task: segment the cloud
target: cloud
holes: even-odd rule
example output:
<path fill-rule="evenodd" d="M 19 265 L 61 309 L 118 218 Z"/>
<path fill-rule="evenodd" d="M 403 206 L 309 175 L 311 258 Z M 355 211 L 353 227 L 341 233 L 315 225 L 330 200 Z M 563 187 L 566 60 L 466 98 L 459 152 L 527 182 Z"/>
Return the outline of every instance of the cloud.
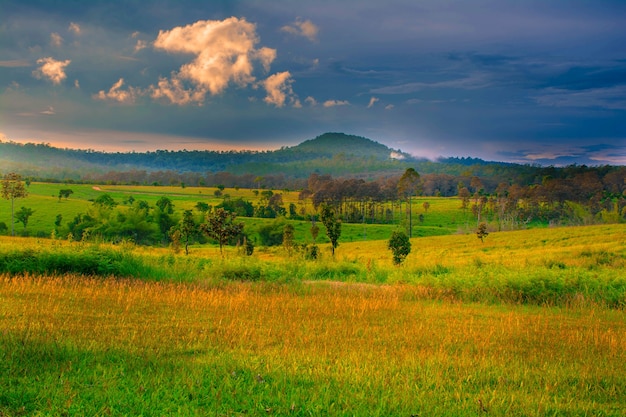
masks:
<path fill-rule="evenodd" d="M 50 37 L 51 39 L 51 44 L 56 47 L 60 47 L 61 46 L 63 42 L 63 38 L 57 33 L 51 33 Z"/>
<path fill-rule="evenodd" d="M 379 98 L 373 97 L 371 97 L 369 103 L 367 107 L 368 109 L 373 107 L 376 102 L 379 101 Z"/>
<path fill-rule="evenodd" d="M 266 103 L 275 105 L 277 107 L 283 107 L 287 100 L 296 107 L 301 107 L 301 105 L 294 93 L 291 85 L 293 81 L 290 72 L 286 71 L 281 73 L 273 74 L 261 83 L 267 92 L 267 96 L 263 99 Z"/>
<path fill-rule="evenodd" d="M 427 89 L 436 89 L 447 88 L 469 90 L 481 89 L 489 86 L 492 84 L 487 78 L 486 74 L 480 73 L 475 73 L 467 77 L 443 81 L 429 83 L 423 82 L 419 82 L 407 83 L 399 85 L 377 88 L 370 91 L 371 93 L 380 94 L 406 94 L 421 91 Z"/>
<path fill-rule="evenodd" d="M 194 84 L 197 93 L 208 93 L 215 95 L 224 91 L 231 82 L 243 87 L 252 84 L 256 81 L 254 74 L 254 62 L 259 62 L 265 71 L 269 71 L 270 65 L 276 57 L 276 50 L 264 47 L 257 49 L 256 46 L 259 42 L 255 25 L 244 20 L 233 17 L 220 21 L 198 21 L 193 24 L 182 27 L 177 27 L 168 31 L 160 31 L 158 36 L 154 43 L 154 47 L 172 53 L 180 53 L 191 54 L 196 57 L 192 61 L 182 66 L 177 73 L 173 73 L 170 84 L 159 82 L 169 88 L 183 80 L 187 80 Z M 169 97 L 164 91 L 162 96 Z"/>
<path fill-rule="evenodd" d="M 78 80 L 75 80 L 74 82 L 74 86 L 76 89 L 80 89 L 80 84 Z"/>
<path fill-rule="evenodd" d="M 207 91 L 205 88 L 185 89 L 183 81 L 174 73 L 170 79 L 163 77 L 160 78 L 157 86 L 151 86 L 150 89 L 151 93 L 150 94 L 153 99 L 167 99 L 170 103 L 179 105 L 196 104 L 201 105 L 205 98 Z"/>
<path fill-rule="evenodd" d="M 42 64 L 41 67 L 36 70 L 32 73 L 34 77 L 39 78 L 46 78 L 50 80 L 53 84 L 60 84 L 66 77 L 65 71 L 65 67 L 71 63 L 71 60 L 59 61 L 56 60 L 51 57 L 45 57 L 37 60 L 37 64 Z"/>
<path fill-rule="evenodd" d="M 563 107 L 578 107 L 576 108 L 596 107 L 613 110 L 626 110 L 626 85 L 618 85 L 613 87 L 601 88 L 595 88 L 583 90 L 572 90 L 553 88 L 544 89 L 543 95 L 533 97 L 537 103 L 544 106 Z"/>
<path fill-rule="evenodd" d="M 311 41 L 316 41 L 319 28 L 309 20 L 302 20 L 299 18 L 291 25 L 282 26 L 281 31 L 289 33 L 297 36 L 301 36 L 305 37 Z"/>
<path fill-rule="evenodd" d="M 324 108 L 325 107 L 343 106 L 351 104 L 346 100 L 328 100 L 323 103 Z"/>
<path fill-rule="evenodd" d="M 395 106 L 392 104 L 387 104 L 389 105 L 385 106 L 385 110 L 390 110 L 394 108 Z"/>
<path fill-rule="evenodd" d="M 81 33 L 81 28 L 78 23 L 71 22 L 68 28 L 68 30 L 76 35 L 80 35 Z"/>
<path fill-rule="evenodd" d="M 3 60 L 5 61 L 0 60 L 0 67 L 7 67 L 11 68 L 22 67 L 26 67 L 31 65 L 31 63 L 25 60 Z"/>
<path fill-rule="evenodd" d="M 311 96 L 308 96 L 304 101 L 312 107 L 316 106 L 318 104 L 315 98 Z"/>
<path fill-rule="evenodd" d="M 134 103 L 137 97 L 141 95 L 141 91 L 133 87 L 129 87 L 126 91 L 121 89 L 124 84 L 124 80 L 125 79 L 121 78 L 109 89 L 108 93 L 102 90 L 97 94 L 93 96 L 96 99 L 107 101 L 108 100 L 114 101 L 125 104 L 129 104 Z"/>
<path fill-rule="evenodd" d="M 143 40 L 137 40 L 134 50 L 137 52 L 147 47 L 147 42 Z"/>
<path fill-rule="evenodd" d="M 40 112 L 40 114 L 48 115 L 52 115 L 56 114 L 53 107 L 51 106 L 50 106 L 45 110 Z"/>

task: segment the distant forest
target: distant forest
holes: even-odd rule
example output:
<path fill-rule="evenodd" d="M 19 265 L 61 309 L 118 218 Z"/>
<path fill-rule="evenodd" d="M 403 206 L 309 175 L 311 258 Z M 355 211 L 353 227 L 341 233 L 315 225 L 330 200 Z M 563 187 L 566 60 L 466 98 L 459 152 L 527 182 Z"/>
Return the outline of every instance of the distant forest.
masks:
<path fill-rule="evenodd" d="M 472 158 L 447 158 L 434 161 L 416 158 L 366 138 L 340 133 L 327 133 L 293 147 L 285 147 L 275 151 L 168 151 L 113 153 L 55 148 L 47 144 L 19 144 L 11 142 L 0 143 L 0 158 L 3 174 L 13 171 L 32 181 L 71 183 L 124 184 L 137 185 L 214 186 L 283 190 L 298 190 L 315 201 L 336 204 L 340 208 L 354 205 L 356 201 L 382 202 L 397 199 L 398 183 L 404 171 L 412 167 L 420 176 L 416 193 L 425 196 L 458 196 L 473 210 L 506 211 L 506 206 L 525 209 L 518 217 L 529 216 L 546 220 L 563 216 L 565 211 L 581 211 L 576 217 L 595 216 L 602 212 L 618 221 L 626 219 L 626 167 L 573 165 L 564 167 L 549 167 L 485 161 Z"/>

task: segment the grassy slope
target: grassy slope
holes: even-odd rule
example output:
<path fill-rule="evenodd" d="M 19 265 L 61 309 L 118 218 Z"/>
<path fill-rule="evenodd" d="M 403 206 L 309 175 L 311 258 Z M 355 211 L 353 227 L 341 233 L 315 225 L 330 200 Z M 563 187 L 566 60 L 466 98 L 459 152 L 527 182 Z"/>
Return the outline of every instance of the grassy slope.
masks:
<path fill-rule="evenodd" d="M 222 203 L 222 198 L 214 197 L 215 188 L 206 187 L 128 186 L 62 184 L 32 183 L 28 188 L 29 196 L 24 199 L 16 199 L 15 204 L 16 211 L 23 206 L 33 209 L 34 213 L 29 220 L 27 229 L 31 236 L 50 236 L 57 215 L 61 213 L 63 226 L 79 213 L 87 213 L 92 201 L 105 192 L 120 204 L 131 196 L 137 200 L 145 200 L 152 206 L 163 196 L 170 198 L 179 212 L 186 209 L 193 209 L 197 202 L 204 202 L 214 206 Z M 427 236 L 449 234 L 468 225 L 461 210 L 457 198 L 417 198 L 413 200 L 414 228 L 414 236 Z M 388 239 L 395 225 L 362 225 L 345 223 L 340 241 L 347 242 L 365 240 Z M 234 198 L 243 198 L 257 204 L 260 198 L 249 189 L 227 189 L 223 192 Z M 296 225 L 296 241 L 303 243 L 310 240 L 310 223 L 299 221 Z M 0 222 L 4 222 L 9 228 L 11 220 L 10 201 L 0 198 Z M 286 209 L 291 203 L 300 204 L 297 191 L 274 190 L 275 194 L 281 192 Z M 249 230 L 254 230 L 261 224 L 267 223 L 272 219 L 241 218 Z M 74 192 L 68 199 L 58 199 L 60 189 L 70 189 Z M 312 203 L 309 201 L 303 204 L 308 212 L 313 213 Z M 430 202 L 430 208 L 426 214 L 422 205 L 424 201 Z M 18 222 L 15 226 L 17 233 L 24 227 Z M 424 215 L 423 224 L 418 221 L 420 213 Z M 320 235 L 321 241 L 326 241 L 323 231 Z M 396 213 L 398 219 L 400 223 L 400 213 Z"/>

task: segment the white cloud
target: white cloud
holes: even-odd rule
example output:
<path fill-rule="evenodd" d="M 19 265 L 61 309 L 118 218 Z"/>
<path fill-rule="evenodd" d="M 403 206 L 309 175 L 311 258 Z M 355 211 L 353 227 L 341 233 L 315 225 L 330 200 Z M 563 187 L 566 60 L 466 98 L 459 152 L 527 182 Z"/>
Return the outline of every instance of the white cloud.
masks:
<path fill-rule="evenodd" d="M 243 87 L 252 84 L 256 81 L 254 74 L 254 63 L 258 61 L 266 72 L 276 56 L 276 50 L 264 47 L 256 49 L 259 39 L 256 33 L 256 26 L 243 19 L 232 17 L 221 21 L 199 21 L 193 24 L 182 27 L 177 27 L 168 31 L 160 31 L 158 36 L 154 43 L 154 47 L 173 53 L 185 53 L 194 55 L 195 59 L 181 67 L 177 73 L 173 73 L 171 82 L 160 81 L 159 86 L 163 85 L 167 90 L 160 93 L 155 89 L 153 95 L 170 98 L 172 89 L 179 93 L 184 90 L 180 82 L 187 80 L 194 84 L 196 91 L 191 93 L 190 97 L 196 97 L 208 93 L 215 95 L 224 91 L 231 82 Z"/>
<path fill-rule="evenodd" d="M 205 88 L 185 89 L 183 81 L 174 74 L 172 74 L 172 78 L 170 79 L 162 77 L 160 78 L 157 86 L 151 86 L 151 97 L 154 99 L 167 99 L 170 103 L 179 105 L 196 104 L 201 105 L 205 98 L 207 91 Z"/>
<path fill-rule="evenodd" d="M 316 106 L 318 104 L 315 98 L 311 96 L 308 96 L 304 101 L 312 107 Z"/>
<path fill-rule="evenodd" d="M 324 108 L 325 107 L 328 107 L 343 106 L 351 104 L 348 101 L 344 100 L 328 100 L 323 103 Z"/>
<path fill-rule="evenodd" d="M 51 44 L 56 47 L 60 47 L 61 46 L 63 42 L 63 38 L 57 33 L 51 33 L 50 37 L 51 39 Z"/>
<path fill-rule="evenodd" d="M 385 106 L 385 110 L 390 110 L 394 108 L 395 106 L 392 104 L 387 104 L 389 105 Z"/>
<path fill-rule="evenodd" d="M 78 80 L 75 80 L 74 82 L 74 86 L 76 89 L 80 89 L 80 84 Z"/>
<path fill-rule="evenodd" d="M 66 78 L 65 69 L 71 62 L 70 60 L 58 61 L 50 57 L 46 57 L 37 60 L 37 64 L 42 64 L 40 68 L 39 68 L 32 73 L 34 77 L 39 78 L 46 78 L 50 80 L 53 84 L 59 84 Z"/>
<path fill-rule="evenodd" d="M 81 33 L 81 28 L 78 23 L 71 22 L 68 28 L 69 31 L 74 33 L 76 35 L 80 35 Z"/>
<path fill-rule="evenodd" d="M 282 27 L 281 30 L 285 32 L 299 36 L 305 37 L 311 41 L 316 41 L 319 28 L 309 20 L 302 20 L 298 18 L 292 25 L 287 25 Z"/>
<path fill-rule="evenodd" d="M 368 105 L 367 108 L 372 108 L 377 101 L 379 101 L 379 98 L 373 97 L 371 97 Z"/>
<path fill-rule="evenodd" d="M 56 114 L 54 110 L 53 106 L 49 106 L 46 110 L 40 112 L 41 114 L 48 115 L 52 115 Z"/>
<path fill-rule="evenodd" d="M 124 80 L 125 79 L 121 78 L 109 89 L 108 93 L 102 90 L 97 94 L 93 96 L 95 99 L 116 101 L 117 102 L 127 104 L 134 103 L 136 99 L 141 93 L 139 90 L 133 87 L 129 87 L 126 91 L 121 89 L 124 84 Z"/>
<path fill-rule="evenodd" d="M 269 104 L 273 104 L 277 107 L 283 107 L 286 101 L 289 100 L 291 104 L 297 107 L 301 107 L 301 105 L 294 93 L 291 85 L 293 81 L 289 72 L 287 71 L 281 73 L 273 74 L 261 83 L 267 92 L 267 96 L 263 100 Z"/>

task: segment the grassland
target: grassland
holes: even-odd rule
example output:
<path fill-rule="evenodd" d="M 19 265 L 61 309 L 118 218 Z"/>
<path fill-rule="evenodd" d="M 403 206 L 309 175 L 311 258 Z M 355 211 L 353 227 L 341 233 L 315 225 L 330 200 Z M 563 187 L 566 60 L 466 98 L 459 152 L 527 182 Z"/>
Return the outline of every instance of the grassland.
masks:
<path fill-rule="evenodd" d="M 28 198 L 15 200 L 15 208 L 26 207 L 33 209 L 35 213 L 30 217 L 27 229 L 28 236 L 49 237 L 55 228 L 54 223 L 57 215 L 61 215 L 64 225 L 78 214 L 87 212 L 95 199 L 105 193 L 111 196 L 120 205 L 131 196 L 137 200 L 145 200 L 150 206 L 154 206 L 157 200 L 164 196 L 172 201 L 178 214 L 187 209 L 193 209 L 199 201 L 215 206 L 222 202 L 224 198 L 213 195 L 218 188 L 209 187 L 137 186 L 69 184 L 34 183 L 28 187 Z M 444 235 L 454 233 L 460 229 L 471 229 L 467 215 L 461 210 L 458 199 L 450 198 L 425 197 L 413 199 L 414 225 L 414 236 L 423 236 Z M 340 242 L 386 239 L 402 220 L 400 213 L 396 212 L 396 224 L 344 224 Z M 285 207 L 292 203 L 304 208 L 310 214 L 314 213 L 311 201 L 303 201 L 298 200 L 299 191 L 274 190 L 275 193 L 281 193 Z M 242 198 L 256 205 L 261 198 L 250 189 L 229 189 L 222 191 L 232 198 Z M 294 221 L 297 242 L 304 243 L 310 240 L 310 222 Z M 10 201 L 0 199 L 0 220 L 10 227 L 11 218 Z M 273 219 L 240 218 L 246 225 L 246 230 L 253 235 L 259 226 Z M 61 189 L 71 189 L 74 193 L 68 198 L 58 198 Z M 425 201 L 429 201 L 430 207 L 426 213 L 422 206 Z M 15 227 L 19 235 L 24 229 L 18 222 Z M 423 214 L 423 222 L 418 222 L 419 214 Z M 321 241 L 327 240 L 322 232 L 320 236 Z"/>
<path fill-rule="evenodd" d="M 230 416 L 259 415 L 336 416 L 489 415 L 514 416 L 621 416 L 626 405 L 626 274 L 626 226 L 612 225 L 491 233 L 483 244 L 473 235 L 436 236 L 412 239 L 413 250 L 402 267 L 394 267 L 384 241 L 342 242 L 334 260 L 325 246 L 320 261 L 307 261 L 297 253 L 289 257 L 282 248 L 265 248 L 246 258 L 231 247 L 223 261 L 215 247 L 195 246 L 188 257 L 164 249 L 17 238 L 0 238 L 0 404 L 0 415 L 200 415 Z"/>

